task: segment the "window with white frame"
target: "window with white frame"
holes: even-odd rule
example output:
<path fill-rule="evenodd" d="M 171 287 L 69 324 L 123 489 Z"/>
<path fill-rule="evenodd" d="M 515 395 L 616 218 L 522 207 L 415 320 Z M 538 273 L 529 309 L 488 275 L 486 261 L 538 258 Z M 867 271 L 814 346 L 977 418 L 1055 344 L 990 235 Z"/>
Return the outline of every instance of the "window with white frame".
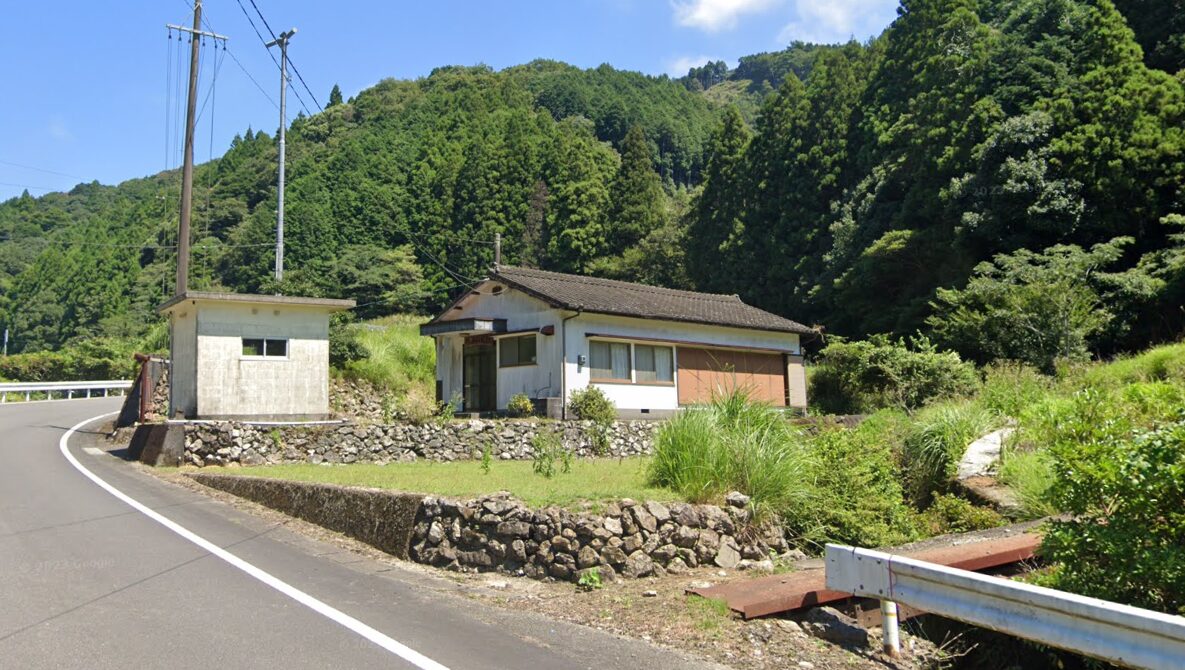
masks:
<path fill-rule="evenodd" d="M 674 349 L 670 346 L 602 340 L 589 340 L 589 367 L 591 381 L 645 384 L 674 384 Z"/>
<path fill-rule="evenodd" d="M 246 357 L 286 358 L 288 354 L 288 340 L 281 338 L 250 338 L 244 337 L 242 340 L 242 355 Z"/>

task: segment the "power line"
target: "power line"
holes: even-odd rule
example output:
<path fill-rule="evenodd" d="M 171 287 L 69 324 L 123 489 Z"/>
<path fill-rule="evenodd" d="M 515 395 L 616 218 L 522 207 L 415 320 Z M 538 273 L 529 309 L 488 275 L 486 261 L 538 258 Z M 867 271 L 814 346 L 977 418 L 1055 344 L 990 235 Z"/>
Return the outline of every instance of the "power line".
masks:
<path fill-rule="evenodd" d="M 259 83 L 229 48 L 227 43 L 224 40 L 223 44 L 225 53 L 231 57 L 231 58 L 243 73 L 254 85 L 264 97 L 268 99 L 271 104 L 278 109 L 278 104 Z M 213 27 L 204 15 L 202 21 L 203 25 L 211 32 L 216 32 Z M 191 11 L 193 7 L 192 3 L 188 0 L 182 0 Z"/>
<path fill-rule="evenodd" d="M 4 242 L 23 242 L 27 241 L 66 247 L 91 247 L 145 250 L 169 250 L 178 248 L 178 244 L 142 244 L 144 245 L 64 240 L 53 240 L 45 238 L 23 238 L 15 240 L 11 238 L 0 239 Z M 246 243 L 226 244 L 222 243 L 194 245 L 192 249 L 222 249 L 268 247 L 273 245 L 269 242 L 263 243 Z"/>
<path fill-rule="evenodd" d="M 85 178 L 77 175 L 41 168 L 4 160 L 0 160 L 0 164 L 3 164 L 19 168 L 55 175 L 71 178 L 85 180 Z"/>
<path fill-rule="evenodd" d="M 240 0 L 236 0 L 236 2 L 245 16 L 262 44 L 267 50 L 270 58 L 280 71 L 280 63 L 276 59 L 273 53 L 267 47 L 268 40 L 262 34 Z M 294 87 L 293 91 L 306 114 L 312 115 L 298 91 Z M 275 38 L 274 33 L 268 28 L 270 34 Z"/>
<path fill-rule="evenodd" d="M 5 186 L 28 189 L 51 192 L 54 191 L 64 191 L 63 189 L 29 185 L 16 183 L 0 182 L 0 186 Z"/>
<path fill-rule="evenodd" d="M 305 82 L 294 62 L 289 58 L 285 56 L 288 63 L 292 68 L 294 72 L 314 103 L 320 111 L 325 111 L 322 107 L 311 90 Z M 274 41 L 278 39 L 274 31 L 273 31 L 254 0 L 249 0 L 258 15 Z"/>
<path fill-rule="evenodd" d="M 240 69 L 272 105 L 278 110 L 279 106 L 277 102 L 276 102 L 250 73 L 235 55 L 233 51 L 226 49 L 226 52 Z"/>

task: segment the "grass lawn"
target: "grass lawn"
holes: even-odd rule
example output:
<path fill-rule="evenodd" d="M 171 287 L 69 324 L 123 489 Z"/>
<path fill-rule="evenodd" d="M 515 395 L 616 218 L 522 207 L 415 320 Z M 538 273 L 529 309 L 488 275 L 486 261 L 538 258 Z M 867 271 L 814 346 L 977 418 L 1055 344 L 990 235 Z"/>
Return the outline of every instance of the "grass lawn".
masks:
<path fill-rule="evenodd" d="M 535 474 L 530 461 L 493 461 L 488 474 L 484 473 L 478 460 L 447 463 L 420 461 L 410 463 L 330 465 L 296 464 L 250 467 L 233 470 L 235 474 L 378 488 L 461 497 L 473 497 L 503 490 L 509 491 L 532 506 L 555 505 L 577 509 L 585 502 L 593 503 L 624 498 L 665 501 L 680 499 L 673 491 L 647 486 L 645 472 L 650 458 L 624 459 L 574 459 L 569 473 L 558 472 L 551 478 Z"/>

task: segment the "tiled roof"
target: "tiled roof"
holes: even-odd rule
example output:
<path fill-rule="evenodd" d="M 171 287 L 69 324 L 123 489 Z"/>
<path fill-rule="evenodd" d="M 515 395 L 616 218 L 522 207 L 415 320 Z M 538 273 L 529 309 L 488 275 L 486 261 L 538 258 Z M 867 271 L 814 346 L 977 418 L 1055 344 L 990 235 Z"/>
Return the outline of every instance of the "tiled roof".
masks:
<path fill-rule="evenodd" d="M 512 266 L 497 266 L 489 277 L 534 296 L 558 308 L 632 317 L 688 322 L 782 332 L 809 334 L 815 331 L 799 323 L 743 303 L 738 296 L 702 293 L 671 289 L 621 281 L 552 272 Z"/>

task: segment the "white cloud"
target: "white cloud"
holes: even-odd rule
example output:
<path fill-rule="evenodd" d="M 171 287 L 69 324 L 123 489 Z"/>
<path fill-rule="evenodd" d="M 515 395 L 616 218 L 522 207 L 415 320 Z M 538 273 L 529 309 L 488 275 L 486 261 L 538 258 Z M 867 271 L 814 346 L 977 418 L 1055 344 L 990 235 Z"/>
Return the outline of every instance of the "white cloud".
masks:
<path fill-rule="evenodd" d="M 683 26 L 694 27 L 712 32 L 735 27 L 739 16 L 744 14 L 759 13 L 779 4 L 780 0 L 671 0 L 677 23 Z"/>
<path fill-rule="evenodd" d="M 853 37 L 859 40 L 878 34 L 895 18 L 899 0 L 795 0 L 796 19 L 783 28 L 778 38 L 782 44 L 796 40 L 825 43 L 843 42 Z"/>
<path fill-rule="evenodd" d="M 674 77 L 681 77 L 686 75 L 691 68 L 701 66 L 709 62 L 713 62 L 721 59 L 712 56 L 701 55 L 697 56 L 683 56 L 668 61 L 665 72 Z"/>

